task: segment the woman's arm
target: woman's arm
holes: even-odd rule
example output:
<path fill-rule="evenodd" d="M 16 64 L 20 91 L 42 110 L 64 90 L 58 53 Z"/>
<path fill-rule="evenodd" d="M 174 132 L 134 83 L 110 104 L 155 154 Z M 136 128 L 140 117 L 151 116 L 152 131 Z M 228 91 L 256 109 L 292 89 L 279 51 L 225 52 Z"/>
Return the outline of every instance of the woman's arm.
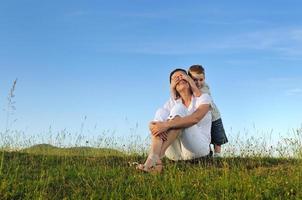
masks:
<path fill-rule="evenodd" d="M 190 115 L 183 117 L 177 117 L 172 120 L 164 122 L 151 122 L 149 127 L 153 135 L 155 135 L 155 136 L 167 131 L 170 129 L 174 129 L 187 128 L 192 126 L 196 124 L 201 120 L 202 120 L 205 115 L 207 114 L 210 109 L 210 104 L 201 104 L 196 111 Z"/>

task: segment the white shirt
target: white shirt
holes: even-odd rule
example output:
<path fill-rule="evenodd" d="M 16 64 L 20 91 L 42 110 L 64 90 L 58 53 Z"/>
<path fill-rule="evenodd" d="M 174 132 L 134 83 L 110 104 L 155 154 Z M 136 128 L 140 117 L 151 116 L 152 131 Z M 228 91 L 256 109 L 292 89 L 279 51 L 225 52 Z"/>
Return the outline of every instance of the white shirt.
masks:
<path fill-rule="evenodd" d="M 209 94 L 204 93 L 199 97 L 192 96 L 191 102 L 188 108 L 188 115 L 190 115 L 194 113 L 198 108 L 200 105 L 205 104 L 210 104 L 211 106 L 211 108 L 205 116 L 196 124 L 201 134 L 205 135 L 209 143 L 210 143 L 211 139 L 211 133 L 212 117 L 211 110 L 213 105 L 212 100 Z M 165 110 L 169 112 L 171 111 L 174 106 L 178 103 L 182 103 L 182 101 L 181 99 L 175 100 L 173 98 L 169 98 L 171 99 L 167 102 L 165 104 L 163 108 Z"/>
<path fill-rule="evenodd" d="M 212 121 L 215 121 L 221 118 L 221 115 L 219 111 L 217 106 L 216 105 L 212 99 Z M 209 85 L 206 82 L 202 88 L 201 87 L 201 92 L 203 93 L 210 94 L 208 95 L 212 96 L 211 94 Z"/>

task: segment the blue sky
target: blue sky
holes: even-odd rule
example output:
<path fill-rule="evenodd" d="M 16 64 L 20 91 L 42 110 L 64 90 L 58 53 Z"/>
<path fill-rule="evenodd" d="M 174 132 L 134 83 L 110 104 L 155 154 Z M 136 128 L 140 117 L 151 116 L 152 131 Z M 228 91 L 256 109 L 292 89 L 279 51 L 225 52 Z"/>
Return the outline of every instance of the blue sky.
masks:
<path fill-rule="evenodd" d="M 211 86 L 213 97 L 222 114 L 225 127 L 230 135 L 255 126 L 260 130 L 274 130 L 275 136 L 279 134 L 286 135 L 288 130 L 301 127 L 302 120 L 302 26 L 301 1 L 296 0 L 252 1 L 151 1 L 147 0 L 119 1 L 47 1 L 29 0 L 21 1 L 0 1 L 0 106 L 4 109 L 7 103 L 6 98 L 13 81 L 18 78 L 15 101 L 17 109 L 11 118 L 18 120 L 11 125 L 11 129 L 22 130 L 28 135 L 35 134 L 47 136 L 50 125 L 55 132 L 65 128 L 74 133 L 79 132 L 84 123 L 83 134 L 88 137 L 109 130 L 120 137 L 134 133 L 144 137 L 148 135 L 148 123 L 153 117 L 155 110 L 169 98 L 169 86 L 168 79 L 170 71 L 177 67 L 186 68 L 193 64 L 202 64 L 206 69 L 207 82 Z M 5 111 L 0 111 L 0 130 L 4 131 L 6 116 Z"/>

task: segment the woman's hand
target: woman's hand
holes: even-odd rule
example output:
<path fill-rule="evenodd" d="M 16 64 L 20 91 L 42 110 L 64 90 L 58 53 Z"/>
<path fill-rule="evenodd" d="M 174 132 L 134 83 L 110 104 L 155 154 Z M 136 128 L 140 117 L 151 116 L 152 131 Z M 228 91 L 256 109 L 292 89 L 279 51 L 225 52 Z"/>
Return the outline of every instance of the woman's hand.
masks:
<path fill-rule="evenodd" d="M 169 133 L 165 132 L 161 134 L 157 137 L 159 137 L 164 141 L 168 140 L 167 139 L 167 134 Z"/>
<path fill-rule="evenodd" d="M 168 128 L 167 123 L 163 122 L 151 122 L 149 126 L 149 128 L 153 136 L 158 136 L 163 135 L 161 136 L 166 136 L 165 133 L 169 130 L 169 126 Z"/>

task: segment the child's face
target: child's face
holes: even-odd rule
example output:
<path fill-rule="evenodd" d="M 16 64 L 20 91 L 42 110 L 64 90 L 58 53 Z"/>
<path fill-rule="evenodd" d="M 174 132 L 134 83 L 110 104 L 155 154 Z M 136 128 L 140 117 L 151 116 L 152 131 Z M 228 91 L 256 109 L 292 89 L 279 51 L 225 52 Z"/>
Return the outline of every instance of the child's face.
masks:
<path fill-rule="evenodd" d="M 191 76 L 195 83 L 198 88 L 200 89 L 204 86 L 205 82 L 205 75 L 203 74 L 191 73 Z"/>

